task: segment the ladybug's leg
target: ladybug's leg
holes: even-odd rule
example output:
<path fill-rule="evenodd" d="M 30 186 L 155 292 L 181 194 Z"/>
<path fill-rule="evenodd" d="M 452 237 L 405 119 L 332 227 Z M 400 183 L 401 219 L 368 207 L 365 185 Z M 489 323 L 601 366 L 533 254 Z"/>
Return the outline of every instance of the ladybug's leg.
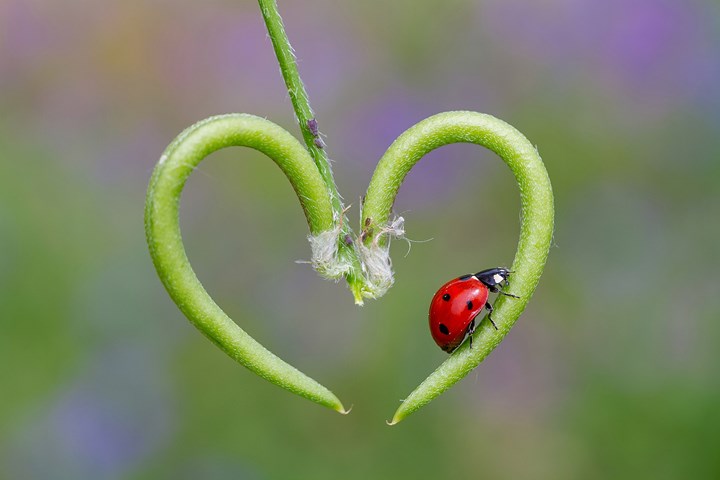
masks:
<path fill-rule="evenodd" d="M 488 315 L 488 319 L 496 330 L 498 330 L 498 328 L 493 320 L 492 321 L 491 315 L 493 311 L 493 306 L 488 303 L 490 302 L 486 302 L 485 307 L 489 312 Z"/>
<path fill-rule="evenodd" d="M 519 298 L 521 297 L 511 294 L 507 293 L 501 290 L 499 290 L 498 293 L 502 294 L 502 295 L 514 298 Z"/>
<path fill-rule="evenodd" d="M 473 319 L 471 323 L 469 325 L 467 330 L 467 334 L 469 337 L 470 348 L 472 348 L 473 335 L 476 327 L 475 319 Z"/>
<path fill-rule="evenodd" d="M 514 298 L 519 298 L 521 297 L 511 294 L 507 293 L 497 287 L 497 285 L 493 285 L 488 287 L 489 291 L 493 293 L 497 293 Z"/>

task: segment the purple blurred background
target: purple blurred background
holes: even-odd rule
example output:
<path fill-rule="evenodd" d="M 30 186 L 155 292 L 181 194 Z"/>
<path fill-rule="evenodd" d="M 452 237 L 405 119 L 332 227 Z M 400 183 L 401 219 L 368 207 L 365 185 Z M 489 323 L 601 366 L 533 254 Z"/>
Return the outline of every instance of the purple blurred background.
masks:
<path fill-rule="evenodd" d="M 356 208 L 379 157 L 397 135 L 427 116 L 446 110 L 478 110 L 508 120 L 538 146 L 553 181 L 557 207 L 555 242 L 544 277 L 526 313 L 500 347 L 462 383 L 392 430 L 383 424 L 404 396 L 445 358 L 426 332 L 427 305 L 437 286 L 456 275 L 511 262 L 517 240 L 519 198 L 511 175 L 493 155 L 470 145 L 452 145 L 433 152 L 409 174 L 396 203 L 411 239 L 432 242 L 393 246 L 397 283 L 387 296 L 358 310 L 344 286 L 320 280 L 308 267 L 293 262 L 309 256 L 303 215 L 281 173 L 257 153 L 234 149 L 213 154 L 188 181 L 180 217 L 188 253 L 200 278 L 228 314 L 270 349 L 330 387 L 355 410 L 343 418 L 275 388 L 233 363 L 191 327 L 165 294 L 146 253 L 142 219 L 145 189 L 155 162 L 172 138 L 196 120 L 219 113 L 245 112 L 267 117 L 297 134 L 292 109 L 255 2 L 118 2 L 7 0 L 0 2 L 0 441 L 0 479 L 421 478 L 720 478 L 717 450 L 720 392 L 720 253 L 720 7 L 715 1 L 581 0 L 281 2 L 280 9 L 332 159 L 339 190 Z"/>

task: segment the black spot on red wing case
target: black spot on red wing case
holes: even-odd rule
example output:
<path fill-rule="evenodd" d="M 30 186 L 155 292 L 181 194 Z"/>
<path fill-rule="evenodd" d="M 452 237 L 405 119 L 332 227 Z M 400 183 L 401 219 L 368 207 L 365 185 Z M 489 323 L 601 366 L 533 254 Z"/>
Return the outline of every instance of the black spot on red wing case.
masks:
<path fill-rule="evenodd" d="M 449 334 L 449 330 L 446 325 L 441 323 L 440 325 L 439 323 L 439 328 L 442 334 L 447 335 Z"/>

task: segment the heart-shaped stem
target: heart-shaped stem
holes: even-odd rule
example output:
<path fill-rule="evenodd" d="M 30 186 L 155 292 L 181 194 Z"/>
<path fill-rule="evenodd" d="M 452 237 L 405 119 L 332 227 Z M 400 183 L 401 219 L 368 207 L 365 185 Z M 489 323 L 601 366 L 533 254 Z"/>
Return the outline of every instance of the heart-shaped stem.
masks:
<path fill-rule="evenodd" d="M 473 143 L 486 147 L 499 155 L 512 171 L 519 186 L 522 206 L 521 231 L 517 250 L 511 270 L 513 271 L 511 292 L 521 298 L 517 299 L 500 296 L 494 304 L 493 319 L 498 327 L 497 331 L 486 322 L 480 322 L 473 338 L 472 348 L 467 341 L 459 348 L 406 398 L 396 412 L 389 424 L 394 425 L 448 389 L 472 370 L 501 342 L 525 308 L 542 274 L 552 240 L 554 211 L 551 185 L 544 165 L 535 147 L 518 131 L 508 124 L 492 116 L 473 112 L 447 112 L 425 119 L 405 132 L 392 144 L 378 164 L 368 189 L 363 210 L 363 223 L 371 231 L 379 232 L 387 224 L 395 197 L 404 178 L 415 163 L 432 150 L 451 143 Z M 372 247 L 369 237 L 365 246 Z"/>
<path fill-rule="evenodd" d="M 203 159 L 217 150 L 231 146 L 244 146 L 258 150 L 272 159 L 289 179 L 300 201 L 312 234 L 316 235 L 332 229 L 334 224 L 333 212 L 324 181 L 308 153 L 290 133 L 272 122 L 255 116 L 243 114 L 229 114 L 210 118 L 193 125 L 178 136 L 165 151 L 155 169 L 148 189 L 145 214 L 146 236 L 152 258 L 158 273 L 169 294 L 189 320 L 204 334 L 231 357 L 258 375 L 294 393 L 343 413 L 345 409 L 336 396 L 329 390 L 271 353 L 233 322 L 211 298 L 196 276 L 187 258 L 181 237 L 178 212 L 181 194 L 188 177 Z"/>

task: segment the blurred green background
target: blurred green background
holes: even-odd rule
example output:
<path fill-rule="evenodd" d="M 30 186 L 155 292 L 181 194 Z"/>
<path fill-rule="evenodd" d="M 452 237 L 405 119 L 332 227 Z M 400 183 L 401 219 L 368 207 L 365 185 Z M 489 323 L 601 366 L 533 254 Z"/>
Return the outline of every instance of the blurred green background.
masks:
<path fill-rule="evenodd" d="M 544 0 L 281 2 L 280 7 L 334 164 L 337 182 L 357 222 L 357 205 L 379 157 L 396 136 L 431 113 L 457 109 L 478 110 L 506 119 L 539 146 L 556 194 L 556 234 L 546 272 L 525 314 L 499 348 L 461 383 L 395 428 L 384 425 L 403 397 L 446 357 L 428 335 L 427 305 L 436 288 L 453 276 L 511 262 L 519 230 L 519 195 L 510 173 L 494 155 L 470 145 L 447 146 L 431 154 L 410 173 L 396 204 L 411 239 L 431 242 L 393 245 L 397 284 L 383 299 L 356 308 L 344 285 L 323 281 L 296 260 L 309 258 L 305 220 L 289 185 L 272 162 L 248 150 L 233 149 L 211 155 L 188 181 L 181 216 L 187 251 L 200 278 L 230 316 L 270 349 L 331 388 L 354 411 L 343 417 L 277 388 L 239 367 L 194 330 L 170 301 L 155 274 L 143 239 L 143 200 L 149 176 L 164 147 L 185 127 L 214 113 L 245 112 L 265 116 L 297 134 L 290 104 L 255 1 L 179 1 L 1 0 L 0 15 L 0 479 L 234 479 L 498 478 L 529 479 L 720 478 L 720 134 L 720 6 L 715 0 Z"/>

